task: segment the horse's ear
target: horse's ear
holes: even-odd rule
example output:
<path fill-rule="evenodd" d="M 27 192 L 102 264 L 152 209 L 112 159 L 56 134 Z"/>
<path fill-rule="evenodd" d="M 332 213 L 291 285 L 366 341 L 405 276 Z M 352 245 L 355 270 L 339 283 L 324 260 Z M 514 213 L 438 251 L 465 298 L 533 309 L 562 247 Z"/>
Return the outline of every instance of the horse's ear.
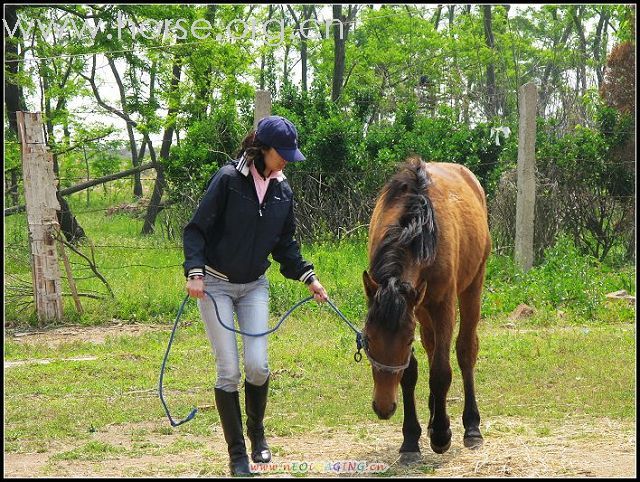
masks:
<path fill-rule="evenodd" d="M 368 298 L 372 298 L 377 291 L 378 287 L 377 283 L 372 279 L 365 269 L 363 272 L 363 282 L 366 294 Z"/>

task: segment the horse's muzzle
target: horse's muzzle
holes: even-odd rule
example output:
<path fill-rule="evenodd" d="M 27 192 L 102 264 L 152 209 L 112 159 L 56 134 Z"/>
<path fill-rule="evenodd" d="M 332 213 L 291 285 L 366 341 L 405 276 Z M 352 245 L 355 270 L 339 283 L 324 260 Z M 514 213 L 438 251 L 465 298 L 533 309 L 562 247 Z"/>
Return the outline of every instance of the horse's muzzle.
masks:
<path fill-rule="evenodd" d="M 375 400 L 373 400 L 372 403 L 372 408 L 374 412 L 379 418 L 383 420 L 387 420 L 391 418 L 395 412 L 397 407 L 397 403 L 394 402 L 391 408 L 388 412 L 383 412 L 379 410 L 376 404 Z"/>

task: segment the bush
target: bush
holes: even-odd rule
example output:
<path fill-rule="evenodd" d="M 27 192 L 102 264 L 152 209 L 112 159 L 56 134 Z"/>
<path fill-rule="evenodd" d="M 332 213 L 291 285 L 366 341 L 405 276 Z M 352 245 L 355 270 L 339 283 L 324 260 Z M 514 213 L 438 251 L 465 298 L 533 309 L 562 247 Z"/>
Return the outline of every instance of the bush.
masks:
<path fill-rule="evenodd" d="M 606 297 L 608 292 L 624 289 L 635 294 L 635 277 L 632 270 L 612 271 L 594 257 L 582 254 L 570 237 L 560 235 L 555 244 L 544 252 L 544 262 L 525 273 L 518 269 L 511 256 L 491 255 L 487 265 L 483 310 L 483 316 L 507 314 L 514 310 L 521 303 L 534 307 L 538 313 L 537 320 L 557 319 L 559 309 L 572 319 L 586 320 L 601 319 L 609 319 L 607 312 L 611 310 Z M 626 306 L 621 306 L 620 314 L 622 318 L 629 319 Z"/>
<path fill-rule="evenodd" d="M 362 137 L 362 126 L 355 120 L 341 113 L 333 115 L 318 123 L 309 135 L 307 146 L 308 151 L 307 158 L 312 161 L 306 164 L 305 168 L 312 167 L 327 172 L 335 172 L 345 169 L 360 170 L 365 167 L 361 161 L 360 144 Z"/>

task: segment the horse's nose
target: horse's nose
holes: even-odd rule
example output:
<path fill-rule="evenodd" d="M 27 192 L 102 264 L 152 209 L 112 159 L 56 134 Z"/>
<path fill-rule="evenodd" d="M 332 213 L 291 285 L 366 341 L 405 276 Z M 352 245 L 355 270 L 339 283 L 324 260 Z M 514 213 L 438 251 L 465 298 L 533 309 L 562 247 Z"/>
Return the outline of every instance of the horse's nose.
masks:
<path fill-rule="evenodd" d="M 375 400 L 373 400 L 372 403 L 372 408 L 374 412 L 379 418 L 383 420 L 387 420 L 391 418 L 391 417 L 395 412 L 397 407 L 397 403 L 395 402 L 392 404 L 391 409 L 387 412 L 386 413 L 379 410 L 376 404 Z"/>

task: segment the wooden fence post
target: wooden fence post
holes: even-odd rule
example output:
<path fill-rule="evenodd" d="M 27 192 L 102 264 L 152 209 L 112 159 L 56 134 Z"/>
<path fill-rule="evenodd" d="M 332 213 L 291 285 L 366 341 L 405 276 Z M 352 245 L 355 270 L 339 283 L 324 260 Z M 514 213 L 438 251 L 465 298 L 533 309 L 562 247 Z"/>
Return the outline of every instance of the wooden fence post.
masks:
<path fill-rule="evenodd" d="M 517 178 L 516 223 L 515 244 L 515 259 L 520 268 L 526 272 L 533 266 L 533 254 L 535 203 L 535 150 L 536 128 L 537 90 L 535 83 L 527 83 L 519 88 L 519 128 Z"/>
<path fill-rule="evenodd" d="M 263 90 L 256 90 L 255 97 L 255 102 L 254 119 L 253 128 L 256 129 L 258 122 L 263 118 L 271 115 L 271 96 L 269 91 Z"/>
<path fill-rule="evenodd" d="M 40 322 L 61 319 L 63 314 L 62 305 L 60 272 L 57 253 L 57 240 L 60 230 L 56 213 L 60 208 L 56 195 L 56 187 L 53 169 L 53 159 L 45 144 L 42 119 L 41 114 L 17 111 L 18 130 L 21 147 L 21 154 L 25 200 L 30 242 L 32 275 L 37 316 Z"/>

